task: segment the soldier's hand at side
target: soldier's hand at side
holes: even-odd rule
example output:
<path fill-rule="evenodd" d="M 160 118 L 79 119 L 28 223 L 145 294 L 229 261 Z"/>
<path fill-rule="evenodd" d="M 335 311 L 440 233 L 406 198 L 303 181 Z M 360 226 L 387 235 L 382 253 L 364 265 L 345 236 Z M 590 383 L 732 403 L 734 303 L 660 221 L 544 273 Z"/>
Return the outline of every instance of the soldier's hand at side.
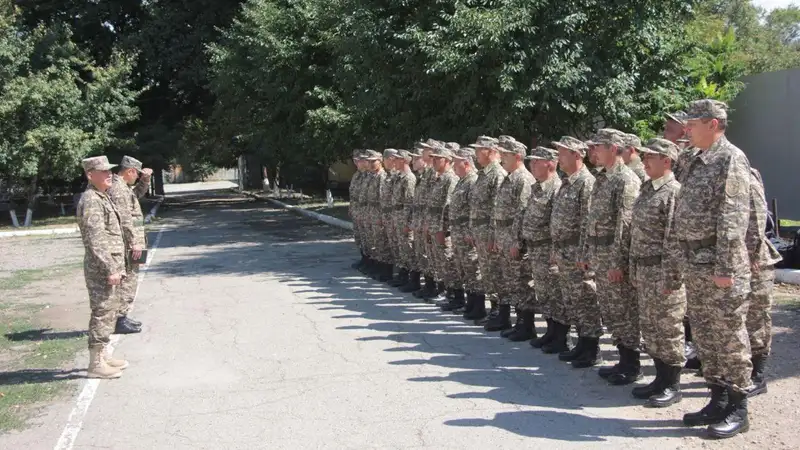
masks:
<path fill-rule="evenodd" d="M 133 247 L 132 249 L 132 253 L 133 259 L 137 260 L 141 258 L 142 251 L 141 247 Z"/>
<path fill-rule="evenodd" d="M 412 230 L 408 227 L 404 227 L 403 230 L 404 233 L 410 233 Z"/>
<path fill-rule="evenodd" d="M 621 270 L 617 269 L 612 269 L 607 272 L 608 279 L 611 282 L 617 283 L 622 282 L 623 278 L 623 273 Z"/>
<path fill-rule="evenodd" d="M 751 264 L 751 272 L 756 273 L 760 272 L 760 266 L 758 262 L 754 262 L 756 263 Z"/>
<path fill-rule="evenodd" d="M 726 277 L 712 276 L 712 279 L 715 284 L 718 288 L 727 288 L 732 286 L 733 284 L 733 278 L 731 277 Z"/>
<path fill-rule="evenodd" d="M 122 274 L 118 273 L 117 274 L 113 274 L 108 277 L 107 280 L 108 280 L 108 284 L 113 286 L 120 285 L 121 283 L 122 278 Z"/>
<path fill-rule="evenodd" d="M 519 248 L 517 247 L 512 247 L 510 250 L 510 254 L 511 258 L 515 259 L 519 259 L 519 253 L 520 255 Z"/>
<path fill-rule="evenodd" d="M 435 235 L 436 242 L 440 245 L 445 245 L 445 233 L 442 231 L 438 232 Z"/>

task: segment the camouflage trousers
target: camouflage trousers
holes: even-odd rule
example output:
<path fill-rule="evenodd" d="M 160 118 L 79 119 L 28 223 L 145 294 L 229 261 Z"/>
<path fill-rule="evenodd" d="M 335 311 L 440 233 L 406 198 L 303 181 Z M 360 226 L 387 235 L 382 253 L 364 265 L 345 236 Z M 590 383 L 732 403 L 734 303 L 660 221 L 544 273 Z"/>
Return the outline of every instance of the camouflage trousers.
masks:
<path fill-rule="evenodd" d="M 392 263 L 392 258 L 390 242 L 386 230 L 386 226 L 383 224 L 379 225 L 376 223 L 371 224 L 371 239 L 370 237 L 372 252 L 372 257 L 377 260 L 384 263 Z"/>
<path fill-rule="evenodd" d="M 652 358 L 656 358 L 671 366 L 681 366 L 685 365 L 683 319 L 687 310 L 686 293 L 684 286 L 668 295 L 663 295 L 662 268 L 661 264 L 646 266 L 636 264 L 631 267 L 631 274 L 638 298 L 639 322 L 644 343 L 647 352 Z"/>
<path fill-rule="evenodd" d="M 135 297 L 138 286 L 139 264 L 131 264 L 126 273 L 126 277 L 122 280 L 121 284 L 117 289 L 120 300 L 119 316 L 127 316 L 131 310 Z"/>
<path fill-rule="evenodd" d="M 553 254 L 558 271 L 560 291 L 561 291 L 560 303 L 553 312 L 554 320 L 561 322 L 557 317 L 563 317 L 566 321 L 561 323 L 576 325 L 580 337 L 599 338 L 603 334 L 600 308 L 597 301 L 595 281 L 592 274 L 585 272 L 577 267 L 579 247 L 576 242 L 565 246 L 559 245 L 554 246 Z"/>
<path fill-rule="evenodd" d="M 91 273 L 86 268 L 84 272 L 89 272 L 93 276 L 85 276 L 86 284 L 89 296 L 91 313 L 88 330 L 88 347 L 108 345 L 116 324 L 117 314 L 120 309 L 118 287 L 109 285 L 106 277 L 97 277 L 93 268 Z"/>
<path fill-rule="evenodd" d="M 453 250 L 450 237 L 445 237 L 444 244 L 437 243 L 434 235 L 431 235 L 430 252 L 430 257 L 431 265 L 430 271 L 433 277 L 438 281 L 444 283 L 446 287 L 455 287 L 455 272 L 453 262 Z"/>
<path fill-rule="evenodd" d="M 436 245 L 434 241 L 434 236 L 431 234 L 423 232 L 425 233 L 424 246 L 424 250 L 426 257 L 426 269 L 424 273 L 436 279 L 436 254 L 435 256 L 436 249 Z"/>
<path fill-rule="evenodd" d="M 396 250 L 396 255 L 395 264 L 407 270 L 414 270 L 413 233 L 404 231 L 407 225 L 403 223 L 395 223 L 394 230 Z"/>
<path fill-rule="evenodd" d="M 773 301 L 773 293 L 775 274 L 775 268 L 771 266 L 763 267 L 758 271 L 753 271 L 751 281 L 751 291 L 748 297 L 749 305 L 746 321 L 752 356 L 765 356 L 770 354 L 772 338 L 772 328 L 771 309 Z"/>
<path fill-rule="evenodd" d="M 494 299 L 499 292 L 498 286 L 503 277 L 500 271 L 500 255 L 495 251 L 488 251 L 488 240 L 475 239 L 475 245 L 481 277 L 482 292 L 487 296 Z"/>
<path fill-rule="evenodd" d="M 703 363 L 703 372 L 706 382 L 730 387 L 741 392 L 750 385 L 752 368 L 749 337 L 745 323 L 748 310 L 748 295 L 732 288 L 718 288 L 712 280 L 714 274 L 713 264 L 689 264 L 685 271 L 688 315 L 692 325 L 693 339 L 697 347 L 699 358 Z"/>
<path fill-rule="evenodd" d="M 460 285 L 463 285 L 466 290 L 473 292 L 478 292 L 482 291 L 482 282 L 479 267 L 477 251 L 474 246 L 466 241 L 466 236 L 461 233 L 457 233 L 452 236 L 453 251 L 454 255 L 453 260 L 453 265 L 455 269 L 455 282 Z"/>
<path fill-rule="evenodd" d="M 357 221 L 354 217 L 352 220 L 354 241 L 356 246 L 359 250 L 359 251 L 363 252 L 363 245 L 362 238 L 363 234 Z"/>
<path fill-rule="evenodd" d="M 605 246 L 595 246 L 590 262 L 591 269 L 596 273 L 595 282 L 597 291 L 597 303 L 599 304 L 603 322 L 612 336 L 612 342 L 615 347 L 620 345 L 633 350 L 639 350 L 640 344 L 640 337 L 638 303 L 635 291 L 631 283 L 627 267 L 616 267 L 617 263 L 612 263 L 612 256 Z M 613 269 L 621 269 L 623 273 L 623 278 L 621 282 L 611 282 L 608 277 L 608 271 Z"/>
<path fill-rule="evenodd" d="M 526 254 L 521 253 L 518 258 L 513 258 L 510 253 L 510 247 L 505 245 L 498 248 L 499 272 L 502 276 L 496 286 L 499 299 L 499 304 L 513 305 L 519 307 L 527 303 L 528 296 L 532 294 L 532 290 L 529 284 L 531 280 L 530 269 L 528 258 Z"/>
<path fill-rule="evenodd" d="M 537 311 L 541 313 L 544 318 L 550 318 L 555 319 L 554 312 L 557 309 L 561 294 L 558 275 L 552 272 L 550 260 L 551 254 L 551 246 L 548 242 L 546 245 L 533 245 L 528 242 L 528 261 L 533 284 L 533 292 L 528 296 L 523 309 L 530 311 Z M 561 316 L 560 319 L 567 320 Z"/>
<path fill-rule="evenodd" d="M 388 219 L 384 219 L 383 223 L 384 225 L 384 230 L 389 247 L 389 253 L 390 258 L 386 263 L 398 264 L 399 258 L 399 244 L 397 238 L 397 233 L 395 232 L 396 226 L 393 220 L 390 218 Z"/>
<path fill-rule="evenodd" d="M 426 239 L 422 230 L 418 229 L 413 231 L 414 238 L 413 241 L 414 269 L 422 274 L 425 274 L 427 270 L 428 262 L 426 251 L 425 241 Z"/>

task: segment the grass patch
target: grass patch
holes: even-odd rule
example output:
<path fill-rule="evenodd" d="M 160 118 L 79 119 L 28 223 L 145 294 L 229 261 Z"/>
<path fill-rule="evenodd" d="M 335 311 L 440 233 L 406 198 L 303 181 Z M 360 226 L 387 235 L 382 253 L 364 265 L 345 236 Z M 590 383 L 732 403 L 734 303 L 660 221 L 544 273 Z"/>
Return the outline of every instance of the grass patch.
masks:
<path fill-rule="evenodd" d="M 0 226 L 0 230 L 5 231 L 14 231 L 52 227 L 64 227 L 77 224 L 76 219 L 74 215 L 67 215 L 61 216 L 48 217 L 40 219 L 33 219 L 31 227 L 25 227 L 15 228 L 9 225 Z M 24 214 L 19 219 L 21 225 L 24 220 Z"/>
<path fill-rule="evenodd" d="M 15 271 L 9 276 L 0 278 L 0 291 L 11 290 L 18 290 L 40 280 L 56 278 L 64 276 L 83 266 L 83 262 L 78 263 L 71 263 L 54 266 L 42 269 L 27 269 Z"/>
<path fill-rule="evenodd" d="M 4 386 L 0 398 L 0 432 L 5 432 L 24 428 L 31 411 L 31 407 L 52 399 L 57 397 L 63 394 L 68 386 L 65 381 L 57 381 L 46 383 L 33 383 Z"/>
<path fill-rule="evenodd" d="M 781 227 L 800 227 L 800 221 L 796 220 L 782 219 L 779 222 Z"/>
<path fill-rule="evenodd" d="M 800 296 L 796 295 L 776 293 L 774 297 L 774 304 L 790 310 L 800 310 Z"/>

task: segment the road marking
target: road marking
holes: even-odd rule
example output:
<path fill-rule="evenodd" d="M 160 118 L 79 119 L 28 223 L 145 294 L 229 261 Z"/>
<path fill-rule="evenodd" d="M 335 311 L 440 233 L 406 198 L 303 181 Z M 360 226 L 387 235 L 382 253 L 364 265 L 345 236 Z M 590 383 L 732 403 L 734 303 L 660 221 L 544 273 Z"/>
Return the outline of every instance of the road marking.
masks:
<path fill-rule="evenodd" d="M 74 407 L 69 415 L 67 423 L 64 428 L 60 437 L 53 450 L 71 450 L 83 425 L 83 421 L 93 400 L 101 379 L 87 379 L 82 390 L 78 396 Z M 134 295 L 134 299 L 138 298 L 138 293 L 150 265 L 153 261 L 159 246 L 163 231 L 162 227 L 157 234 L 153 246 L 148 252 L 147 264 L 141 268 L 139 273 L 137 289 Z M 112 335 L 109 347 L 109 353 L 113 354 L 114 349 L 121 336 L 119 335 Z M 131 309 L 135 308 L 135 301 Z"/>

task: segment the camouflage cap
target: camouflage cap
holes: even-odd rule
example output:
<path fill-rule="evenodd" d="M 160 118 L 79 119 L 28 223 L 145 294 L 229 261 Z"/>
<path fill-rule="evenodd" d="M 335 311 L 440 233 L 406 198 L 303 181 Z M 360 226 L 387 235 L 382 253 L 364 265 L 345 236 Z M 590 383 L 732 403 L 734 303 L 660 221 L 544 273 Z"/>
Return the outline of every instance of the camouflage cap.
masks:
<path fill-rule="evenodd" d="M 541 146 L 537 146 L 526 159 L 531 160 L 538 160 L 557 161 L 558 157 L 558 153 L 557 150 Z"/>
<path fill-rule="evenodd" d="M 471 147 L 476 149 L 483 148 L 497 149 L 499 141 L 495 138 L 487 136 L 479 136 L 474 144 L 470 144 L 470 148 Z"/>
<path fill-rule="evenodd" d="M 110 164 L 106 156 L 97 156 L 88 158 L 82 160 L 82 166 L 85 172 L 96 170 L 101 171 L 110 170 L 118 165 Z"/>
<path fill-rule="evenodd" d="M 474 161 L 475 155 L 475 150 L 469 147 L 463 147 L 454 152 L 453 158 L 457 159 L 464 160 Z"/>
<path fill-rule="evenodd" d="M 441 145 L 433 149 L 431 156 L 434 157 L 444 158 L 452 161 L 453 155 L 453 151 L 449 149 L 443 145 Z"/>
<path fill-rule="evenodd" d="M 132 157 L 128 156 L 123 156 L 123 157 L 119 166 L 124 169 L 127 168 L 133 168 L 140 172 L 142 171 L 143 166 L 142 162 Z"/>
<path fill-rule="evenodd" d="M 371 149 L 367 149 L 363 151 L 362 155 L 362 159 L 369 160 L 378 160 L 382 159 L 382 157 L 381 153 Z"/>
<path fill-rule="evenodd" d="M 727 119 L 727 113 L 728 107 L 726 103 L 720 101 L 709 99 L 705 99 L 691 102 L 687 111 L 686 120 L 703 119 L 719 119 L 723 120 Z"/>
<path fill-rule="evenodd" d="M 426 141 L 418 143 L 418 146 L 423 150 L 432 150 L 437 147 L 442 145 L 444 144 L 440 141 L 430 138 L 426 140 Z"/>
<path fill-rule="evenodd" d="M 685 125 L 686 121 L 686 112 L 682 111 L 678 111 L 674 113 L 666 113 L 665 116 L 668 120 L 671 120 L 680 124 Z"/>
<path fill-rule="evenodd" d="M 678 146 L 672 142 L 668 140 L 660 138 L 653 138 L 648 141 L 645 146 L 640 148 L 641 153 L 657 154 L 666 156 L 675 161 L 677 160 L 680 150 Z"/>
<path fill-rule="evenodd" d="M 455 142 L 448 142 L 444 144 L 445 147 L 453 152 L 455 152 L 460 149 L 460 144 L 459 144 Z"/>
<path fill-rule="evenodd" d="M 600 145 L 616 145 L 620 147 L 625 146 L 627 143 L 628 139 L 626 134 L 618 130 L 610 128 L 599 129 L 595 137 L 595 141 Z"/>
<path fill-rule="evenodd" d="M 576 138 L 569 136 L 564 136 L 558 141 L 553 141 L 552 144 L 557 149 L 560 147 L 573 151 L 585 156 L 588 149 L 587 145 L 582 141 Z"/>
<path fill-rule="evenodd" d="M 392 148 L 389 148 L 384 150 L 383 154 L 383 158 L 386 159 L 390 158 L 394 158 L 398 156 L 398 152 L 397 150 Z"/>
<path fill-rule="evenodd" d="M 403 159 L 403 160 L 407 161 L 407 162 L 412 160 L 412 153 L 407 150 L 401 149 L 397 151 L 397 158 Z"/>
<path fill-rule="evenodd" d="M 507 139 L 502 139 L 502 137 L 499 141 L 499 146 L 498 151 L 505 153 L 512 153 L 520 155 L 524 157 L 526 154 L 527 147 L 523 144 L 517 141 L 513 138 Z"/>
<path fill-rule="evenodd" d="M 594 135 L 593 137 L 589 139 L 584 141 L 584 143 L 587 147 L 591 147 L 599 144 L 593 139 L 595 139 Z"/>
<path fill-rule="evenodd" d="M 421 148 L 414 146 L 416 147 L 408 151 L 411 154 L 412 158 L 415 157 L 421 157 L 423 156 Z"/>
<path fill-rule="evenodd" d="M 628 147 L 632 147 L 637 148 L 642 146 L 642 144 L 641 140 L 637 135 L 633 134 L 625 134 L 625 146 Z"/>
<path fill-rule="evenodd" d="M 362 159 L 362 150 L 358 149 L 357 149 L 353 151 L 352 155 L 352 159 L 358 160 Z"/>

